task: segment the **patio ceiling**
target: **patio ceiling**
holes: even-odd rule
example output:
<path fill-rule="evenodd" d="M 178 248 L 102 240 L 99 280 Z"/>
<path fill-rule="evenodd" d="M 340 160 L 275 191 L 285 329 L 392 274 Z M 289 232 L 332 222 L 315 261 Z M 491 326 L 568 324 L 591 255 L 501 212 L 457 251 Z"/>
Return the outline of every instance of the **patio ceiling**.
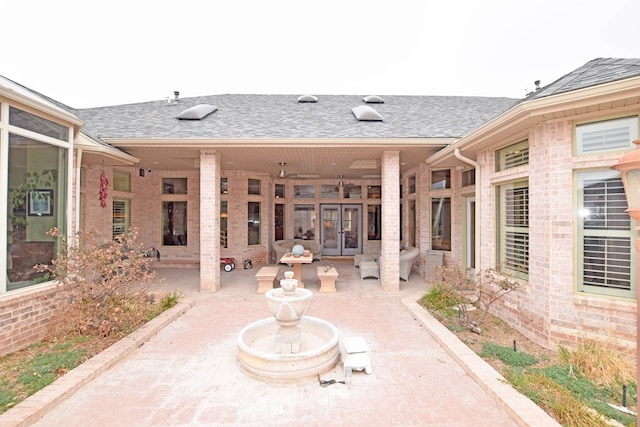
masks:
<path fill-rule="evenodd" d="M 243 170 L 268 174 L 275 177 L 280 169 L 279 163 L 286 163 L 285 169 L 288 178 L 306 178 L 333 179 L 341 175 L 346 179 L 356 179 L 379 178 L 381 159 L 384 151 L 400 151 L 401 173 L 414 168 L 427 158 L 453 141 L 453 139 L 435 139 L 419 143 L 416 139 L 404 144 L 394 142 L 367 144 L 360 141 L 327 141 L 321 146 L 314 146 L 307 141 L 299 141 L 295 143 L 262 142 L 256 147 L 256 141 L 233 141 L 212 143 L 196 142 L 186 140 L 170 142 L 108 141 L 113 145 L 140 159 L 140 163 L 135 166 L 148 170 L 186 170 L 199 169 L 200 150 L 219 151 L 221 158 L 221 169 L 226 170 Z M 86 158 L 86 163 L 98 159 Z"/>

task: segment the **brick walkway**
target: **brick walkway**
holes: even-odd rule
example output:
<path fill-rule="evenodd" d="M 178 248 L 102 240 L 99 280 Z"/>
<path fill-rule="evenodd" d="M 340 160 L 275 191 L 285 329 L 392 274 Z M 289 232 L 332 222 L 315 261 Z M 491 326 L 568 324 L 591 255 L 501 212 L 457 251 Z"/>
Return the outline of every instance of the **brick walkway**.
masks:
<path fill-rule="evenodd" d="M 473 426 L 558 425 L 541 410 L 501 381 L 498 374 L 414 303 L 426 286 L 415 273 L 408 283 L 402 282 L 400 293 L 384 293 L 377 279 L 361 280 L 352 263 L 335 261 L 340 277 L 336 283 L 337 294 L 320 294 L 316 272 L 317 262 L 304 268 L 304 285 L 314 293 L 307 314 L 332 322 L 344 337 L 361 336 L 369 344 L 373 373 L 354 372 L 350 386 L 338 383 L 322 388 L 315 378 L 290 384 L 270 384 L 246 375 L 237 367 L 236 344 L 239 331 L 248 324 L 269 316 L 264 295 L 257 294 L 256 269 L 221 272 L 222 286 L 218 293 L 198 293 L 198 271 L 186 269 L 157 270 L 164 280 L 153 286 L 159 290 L 180 290 L 185 301 L 176 313 L 168 313 L 145 331 L 120 343 L 97 358 L 69 374 L 74 386 L 56 383 L 30 399 L 0 417 L 0 425 L 19 425 L 30 416 L 43 418 L 33 424 L 39 426 L 279 426 L 292 425 L 317 426 Z M 322 379 L 344 380 L 339 363 L 333 370 L 322 375 Z M 63 398 L 53 398 L 67 390 Z"/>

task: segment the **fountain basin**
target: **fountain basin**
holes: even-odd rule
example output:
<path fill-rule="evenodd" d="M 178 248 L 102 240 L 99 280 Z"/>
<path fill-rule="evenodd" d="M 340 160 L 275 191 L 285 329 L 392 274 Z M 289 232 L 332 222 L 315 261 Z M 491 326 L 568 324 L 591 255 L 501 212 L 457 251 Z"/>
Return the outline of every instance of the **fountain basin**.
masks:
<path fill-rule="evenodd" d="M 321 319 L 309 316 L 303 316 L 298 325 L 301 331 L 301 340 L 300 351 L 296 353 L 279 354 L 274 351 L 276 333 L 280 327 L 273 317 L 260 320 L 247 325 L 238 335 L 238 346 L 237 359 L 241 368 L 246 372 L 259 378 L 274 381 L 287 381 L 303 379 L 314 376 L 332 369 L 337 362 L 339 355 L 338 340 L 339 336 L 337 328 L 330 323 Z"/>

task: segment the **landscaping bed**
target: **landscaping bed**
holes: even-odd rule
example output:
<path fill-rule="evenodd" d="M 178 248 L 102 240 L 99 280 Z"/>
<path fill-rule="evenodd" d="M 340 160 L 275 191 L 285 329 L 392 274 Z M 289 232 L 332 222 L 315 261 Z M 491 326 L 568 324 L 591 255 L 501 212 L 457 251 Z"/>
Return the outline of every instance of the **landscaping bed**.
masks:
<path fill-rule="evenodd" d="M 612 371 L 616 364 L 635 366 L 633 356 L 603 344 L 587 343 L 579 352 L 562 348 L 558 351 L 549 350 L 535 343 L 497 317 L 487 313 L 481 323 L 481 333 L 476 333 L 463 326 L 456 310 L 438 310 L 430 308 L 423 299 L 418 302 L 463 342 L 506 378 L 509 383 L 532 400 L 561 424 L 565 426 L 603 426 L 612 425 L 635 426 L 637 393 L 635 379 L 624 385 L 613 379 L 609 384 L 591 379 L 582 366 L 599 368 L 602 372 Z M 478 320 L 482 310 L 471 310 L 466 313 L 471 321 Z"/>

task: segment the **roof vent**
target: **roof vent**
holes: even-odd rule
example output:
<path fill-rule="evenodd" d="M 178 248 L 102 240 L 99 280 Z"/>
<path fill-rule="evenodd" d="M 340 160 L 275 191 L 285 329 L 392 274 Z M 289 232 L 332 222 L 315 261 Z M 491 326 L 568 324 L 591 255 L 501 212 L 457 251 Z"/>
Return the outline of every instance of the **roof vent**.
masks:
<path fill-rule="evenodd" d="M 368 103 L 377 103 L 381 104 L 384 103 L 384 100 L 380 97 L 376 95 L 370 95 L 362 98 L 363 102 Z"/>
<path fill-rule="evenodd" d="M 200 104 L 189 108 L 183 111 L 175 117 L 180 120 L 200 120 L 211 114 L 216 111 L 218 107 L 207 104 Z"/>
<path fill-rule="evenodd" d="M 360 121 L 383 121 L 383 118 L 376 110 L 369 106 L 365 105 L 360 105 L 360 106 L 353 108 L 352 111 L 356 118 Z"/>
<path fill-rule="evenodd" d="M 299 103 L 316 103 L 318 98 L 315 96 L 310 94 L 306 94 L 299 97 L 298 100 Z"/>

